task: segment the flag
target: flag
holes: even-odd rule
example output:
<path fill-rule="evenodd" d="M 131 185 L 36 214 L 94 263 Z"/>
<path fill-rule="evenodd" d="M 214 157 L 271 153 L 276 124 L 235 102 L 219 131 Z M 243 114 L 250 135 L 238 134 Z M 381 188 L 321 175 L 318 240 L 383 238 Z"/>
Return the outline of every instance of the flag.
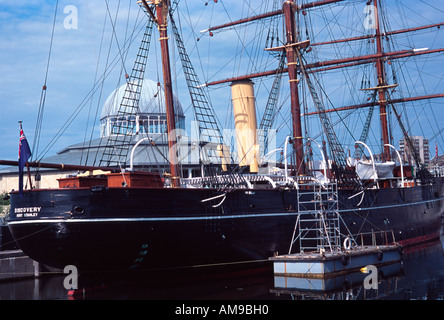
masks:
<path fill-rule="evenodd" d="M 23 193 L 23 170 L 27 162 L 31 155 L 31 151 L 28 143 L 23 131 L 21 122 L 19 122 L 20 124 L 20 130 L 19 151 L 18 161 L 19 171 L 19 192 L 21 196 Z"/>

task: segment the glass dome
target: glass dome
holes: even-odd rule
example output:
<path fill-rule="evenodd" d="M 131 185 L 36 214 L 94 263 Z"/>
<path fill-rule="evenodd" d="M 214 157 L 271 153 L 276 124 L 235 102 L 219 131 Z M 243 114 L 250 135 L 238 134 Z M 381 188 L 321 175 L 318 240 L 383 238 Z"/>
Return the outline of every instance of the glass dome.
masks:
<path fill-rule="evenodd" d="M 121 106 L 124 97 L 127 83 L 112 92 L 103 105 L 101 117 L 101 137 L 104 137 L 116 134 L 125 134 L 129 133 L 134 134 L 144 133 L 149 134 L 161 134 L 166 132 L 167 127 L 166 120 L 165 97 L 161 84 L 145 78 L 142 82 L 142 87 L 139 102 L 138 110 L 135 114 L 132 111 L 132 106 Z M 180 103 L 176 96 L 173 97 L 176 120 L 176 127 L 185 130 L 185 117 Z"/>

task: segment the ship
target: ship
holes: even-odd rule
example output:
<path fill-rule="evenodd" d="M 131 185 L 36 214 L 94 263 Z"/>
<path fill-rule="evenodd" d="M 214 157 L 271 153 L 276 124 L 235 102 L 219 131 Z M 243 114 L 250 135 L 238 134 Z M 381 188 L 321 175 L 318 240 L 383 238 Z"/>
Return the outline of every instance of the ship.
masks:
<path fill-rule="evenodd" d="M 158 29 L 167 120 L 169 170 L 162 172 L 137 170 L 129 166 L 130 133 L 134 130 L 134 121 L 116 122 L 110 129 L 114 134 L 108 139 L 99 166 L 53 164 L 36 161 L 27 163 L 28 167 L 80 170 L 83 174 L 59 179 L 59 188 L 18 190 L 10 193 L 11 208 L 7 224 L 17 244 L 31 258 L 54 269 L 74 265 L 80 270 L 127 270 L 266 263 L 270 257 L 297 249 L 298 243 L 294 239 L 295 226 L 303 211 L 313 211 L 315 207 L 303 203 L 316 202 L 312 190 L 330 190 L 337 206 L 334 217 L 343 227 L 333 226 L 335 232 L 340 230 L 338 247 L 358 245 L 361 238 L 372 239 L 377 233 L 387 242 L 408 246 L 438 238 L 441 230 L 441 217 L 444 213 L 444 179 L 438 171 L 432 172 L 422 163 L 408 127 L 402 123 L 403 115 L 398 104 L 426 99 L 441 99 L 443 94 L 414 97 L 396 97 L 398 84 L 388 77 L 389 64 L 399 59 L 437 54 L 444 49 L 392 50 L 385 42 L 400 34 L 440 28 L 443 24 L 426 25 L 391 31 L 382 30 L 385 1 L 363 1 L 360 8 L 365 10 L 367 33 L 351 38 L 318 41 L 307 25 L 320 8 L 332 9 L 337 2 L 345 6 L 348 1 L 336 0 L 312 1 L 274 1 L 271 12 L 255 14 L 203 30 L 200 36 L 215 40 L 219 32 L 262 21 L 262 26 L 278 24 L 284 36 L 269 36 L 265 51 L 277 65 L 274 69 L 212 81 L 200 82 L 186 50 L 174 17 L 179 1 L 158 0 L 142 1 L 137 1 L 147 21 L 145 33 L 132 73 L 126 75 L 127 85 L 121 104 L 125 112 L 136 112 L 147 61 L 147 52 L 154 26 Z M 196 177 L 182 177 L 178 157 L 169 43 L 175 38 L 195 114 L 202 143 L 202 173 Z M 236 152 L 224 142 L 222 131 L 205 89 L 225 83 L 231 88 L 234 122 L 238 135 Z M 286 120 L 290 132 L 274 152 L 283 156 L 271 166 L 258 155 L 272 152 L 265 143 L 275 121 L 279 88 L 284 77 L 288 77 L 288 99 L 284 106 L 291 113 Z M 331 113 L 342 114 L 342 120 L 356 110 L 366 110 L 360 138 L 353 138 L 354 156 L 348 155 L 338 132 L 344 125 L 331 119 Z M 325 46 L 347 42 L 364 42 L 373 53 L 314 62 L 312 54 Z M 319 85 L 352 87 L 368 100 L 346 107 L 332 107 Z M 333 79 L 323 82 L 317 78 L 320 73 L 364 64 L 373 74 L 359 85 L 357 81 L 337 84 Z M 259 128 L 256 119 L 255 82 L 272 77 L 267 105 Z M 398 124 L 405 145 L 411 152 L 411 160 L 402 159 L 394 148 L 391 119 Z M 380 138 L 375 155 L 366 143 L 371 127 L 373 110 L 379 110 Z M 319 121 L 320 134 L 310 132 L 307 118 Z M 321 160 L 316 162 L 313 155 L 316 151 Z M 314 243 L 312 250 L 319 250 L 319 244 Z M 258 129 L 266 134 L 253 134 Z M 218 1 L 205 4 L 216 6 Z"/>

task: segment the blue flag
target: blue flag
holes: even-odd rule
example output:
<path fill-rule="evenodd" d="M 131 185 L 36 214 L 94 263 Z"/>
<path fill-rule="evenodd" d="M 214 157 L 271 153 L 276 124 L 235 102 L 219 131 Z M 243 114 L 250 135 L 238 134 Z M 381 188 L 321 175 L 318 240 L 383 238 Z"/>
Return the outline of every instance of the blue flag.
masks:
<path fill-rule="evenodd" d="M 23 170 L 27 162 L 31 155 L 31 151 L 28 143 L 23 131 L 21 121 L 20 124 L 20 130 L 19 151 L 18 161 L 19 171 L 19 192 L 21 196 L 23 193 Z"/>

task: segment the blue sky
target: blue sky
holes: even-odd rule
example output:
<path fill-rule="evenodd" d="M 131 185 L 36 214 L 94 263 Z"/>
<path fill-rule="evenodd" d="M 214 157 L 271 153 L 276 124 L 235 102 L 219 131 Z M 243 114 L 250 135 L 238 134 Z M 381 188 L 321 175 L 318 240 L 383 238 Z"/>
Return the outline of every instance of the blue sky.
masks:
<path fill-rule="evenodd" d="M 143 16 L 139 15 L 136 1 L 121 1 L 115 25 L 115 36 L 108 19 L 101 47 L 102 31 L 105 18 L 117 12 L 118 0 L 108 1 L 108 13 L 105 0 L 60 0 L 58 5 L 51 58 L 49 68 L 44 116 L 39 151 L 42 151 L 80 105 L 82 109 L 74 119 L 61 138 L 47 151 L 46 156 L 53 155 L 68 145 L 81 142 L 85 139 L 85 129 L 91 127 L 96 111 L 100 114 L 101 104 L 123 79 L 121 63 L 117 63 L 104 84 L 90 103 L 82 105 L 82 101 L 91 89 L 97 76 L 102 73 L 106 65 L 109 41 L 113 39 L 111 59 L 121 60 L 117 53 L 117 46 L 122 46 L 135 24 L 140 24 L 138 31 L 143 27 Z M 23 121 L 23 127 L 31 145 L 33 139 L 41 93 L 44 82 L 56 1 L 28 1 L 0 0 L 0 108 L 0 136 L 3 144 L 0 150 L 0 159 L 16 160 L 18 151 L 18 121 Z M 199 31 L 213 25 L 239 18 L 245 13 L 251 15 L 262 9 L 256 0 L 246 5 L 236 0 L 209 1 L 207 6 L 203 0 L 182 1 L 180 9 L 181 23 L 184 29 L 193 31 L 191 36 L 184 37 L 185 42 L 190 45 L 189 52 L 201 79 L 216 80 L 230 76 L 235 66 L 229 65 L 228 54 L 240 49 L 228 49 L 230 43 L 235 42 L 233 31 L 214 34 L 222 43 L 207 49 L 210 38 L 208 34 L 200 35 Z M 444 21 L 444 7 L 442 0 L 426 1 L 430 5 L 426 5 L 421 1 L 403 1 L 403 10 L 411 17 L 415 26 Z M 230 124 L 226 111 L 229 107 L 229 88 L 225 87 L 212 98 L 223 126 Z M 441 68 L 429 71 L 433 76 L 433 93 L 444 93 L 443 72 Z M 68 6 L 75 6 L 77 10 L 78 24 L 76 29 L 66 28 L 66 20 L 70 15 L 63 10 Z M 125 62 L 125 68 L 131 69 L 138 44 L 137 36 Z M 177 82 L 176 92 L 180 99 L 187 99 L 185 87 Z M 153 67 L 147 77 L 156 80 L 161 72 L 159 68 Z M 444 47 L 442 31 L 439 38 L 432 41 L 434 48 Z M 440 127 L 444 114 L 438 111 L 432 121 Z M 205 63 L 214 56 L 221 60 L 219 65 L 211 66 Z M 192 120 L 192 113 L 185 101 L 188 121 Z M 434 56 L 435 61 L 444 56 L 440 54 Z M 413 13 L 419 13 L 419 18 L 413 18 Z M 156 32 L 152 42 L 158 42 Z M 94 130 L 94 137 L 98 137 L 98 130 Z M 393 21 L 394 25 L 397 21 L 402 26 L 403 20 Z M 155 46 L 152 53 L 159 52 Z M 436 106 L 442 106 L 442 99 Z M 219 99 L 219 94 L 227 97 Z M 195 41 L 200 36 L 202 41 Z M 424 46 L 431 42 L 424 41 Z M 154 57 L 152 64 L 157 63 Z M 242 63 L 238 62 L 239 70 Z"/>

